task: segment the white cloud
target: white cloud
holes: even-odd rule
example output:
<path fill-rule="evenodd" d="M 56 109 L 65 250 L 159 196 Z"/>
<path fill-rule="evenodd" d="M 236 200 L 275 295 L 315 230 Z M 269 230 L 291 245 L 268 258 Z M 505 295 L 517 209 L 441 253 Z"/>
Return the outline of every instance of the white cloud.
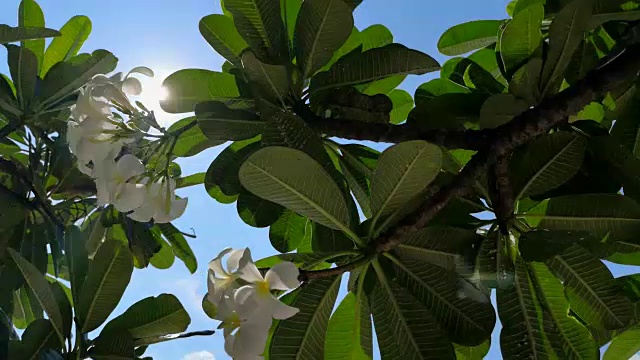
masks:
<path fill-rule="evenodd" d="M 207 351 L 202 351 L 190 353 L 184 356 L 182 360 L 215 360 L 215 358 L 213 354 Z"/>

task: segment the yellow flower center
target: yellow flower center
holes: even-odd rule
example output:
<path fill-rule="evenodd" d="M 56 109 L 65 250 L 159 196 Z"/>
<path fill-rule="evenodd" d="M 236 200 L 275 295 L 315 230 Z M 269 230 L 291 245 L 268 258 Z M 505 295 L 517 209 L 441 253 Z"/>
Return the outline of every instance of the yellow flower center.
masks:
<path fill-rule="evenodd" d="M 256 286 L 257 293 L 262 296 L 264 296 L 270 294 L 270 287 L 268 282 L 266 281 L 260 281 L 255 284 Z"/>

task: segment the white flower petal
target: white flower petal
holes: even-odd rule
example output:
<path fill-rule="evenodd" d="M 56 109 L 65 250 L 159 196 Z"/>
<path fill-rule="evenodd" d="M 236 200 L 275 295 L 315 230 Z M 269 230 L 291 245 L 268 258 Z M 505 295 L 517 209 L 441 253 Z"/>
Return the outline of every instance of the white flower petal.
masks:
<path fill-rule="evenodd" d="M 227 270 L 230 272 L 236 272 L 238 269 L 241 258 L 244 257 L 247 252 L 247 251 L 246 247 L 245 249 L 238 249 L 231 251 L 227 259 L 226 264 Z"/>
<path fill-rule="evenodd" d="M 234 350 L 249 355 L 260 356 L 264 351 L 268 334 L 272 321 L 270 318 L 263 317 L 264 321 L 255 321 L 243 323 L 239 329 L 235 336 Z"/>
<path fill-rule="evenodd" d="M 274 266 L 266 272 L 265 280 L 268 282 L 270 289 L 281 290 L 291 290 L 300 286 L 300 281 L 297 279 L 300 273 L 298 268 L 292 262 L 282 262 Z"/>
<path fill-rule="evenodd" d="M 234 317 L 235 312 L 236 308 L 235 304 L 233 300 L 228 298 L 222 297 L 216 306 L 217 306 L 216 319 L 222 321 L 231 321 Z"/>
<path fill-rule="evenodd" d="M 222 261 L 223 257 L 232 251 L 234 250 L 228 246 L 227 248 L 223 249 L 214 259 L 209 262 L 209 269 L 213 271 L 216 275 L 223 275 L 228 276 L 228 273 L 223 269 L 222 265 Z"/>
<path fill-rule="evenodd" d="M 224 347 L 225 351 L 228 355 L 233 356 L 234 351 L 235 339 L 235 335 L 229 335 L 225 334 L 225 342 Z"/>
<path fill-rule="evenodd" d="M 238 271 L 242 279 L 248 282 L 253 283 L 264 281 L 263 277 L 256 266 L 253 262 L 250 256 L 250 251 L 248 248 L 246 251 L 249 255 L 246 257 L 243 256 L 243 260 L 240 261 Z"/>
<path fill-rule="evenodd" d="M 136 96 L 141 94 L 142 92 L 142 86 L 141 81 L 137 79 L 132 77 L 127 77 L 122 84 L 122 90 L 125 94 L 130 95 Z"/>
<path fill-rule="evenodd" d="M 238 306 L 238 310 L 243 307 L 249 308 L 255 305 L 256 291 L 255 287 L 251 285 L 245 285 L 237 289 L 234 293 L 234 300 Z"/>
<path fill-rule="evenodd" d="M 274 319 L 282 320 L 290 318 L 297 314 L 300 309 L 286 305 L 276 298 L 272 296 L 269 300 L 264 303 L 264 311 L 269 312 Z"/>
<path fill-rule="evenodd" d="M 181 199 L 171 200 L 169 204 L 169 212 L 166 211 L 166 201 L 158 202 L 160 207 L 159 207 L 154 217 L 156 223 L 167 223 L 172 221 L 178 218 L 183 214 L 186 208 L 188 201 L 185 197 L 185 199 Z M 166 199 L 166 195 L 164 194 L 159 199 Z M 171 192 L 170 196 L 174 196 Z M 166 188 L 163 189 L 166 191 Z"/>
<path fill-rule="evenodd" d="M 119 159 L 117 163 L 117 169 L 116 169 L 121 177 L 128 180 L 133 177 L 144 173 L 145 168 L 141 161 L 135 156 L 130 154 L 126 154 Z"/>
<path fill-rule="evenodd" d="M 127 215 L 131 219 L 138 222 L 150 222 L 156 210 L 154 206 L 153 202 L 147 201 L 149 199 L 145 199 L 141 206 L 137 208 L 131 213 Z"/>
<path fill-rule="evenodd" d="M 116 209 L 122 212 L 127 212 L 135 209 L 139 207 L 144 202 L 146 190 L 144 185 L 138 184 L 126 183 L 121 185 L 118 193 L 113 201 L 113 204 Z"/>

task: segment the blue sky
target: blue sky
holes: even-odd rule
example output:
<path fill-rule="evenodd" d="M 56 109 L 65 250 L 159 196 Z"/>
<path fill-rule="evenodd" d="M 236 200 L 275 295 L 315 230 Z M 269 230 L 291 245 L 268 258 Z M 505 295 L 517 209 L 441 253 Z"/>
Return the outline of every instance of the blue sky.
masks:
<path fill-rule="evenodd" d="M 163 78 L 177 70 L 185 68 L 199 68 L 219 70 L 223 61 L 201 37 L 198 31 L 198 21 L 205 15 L 221 12 L 218 0 L 188 0 L 184 1 L 154 0 L 111 0 L 107 1 L 57 0 L 38 0 L 45 13 L 46 26 L 59 29 L 73 15 L 88 15 L 93 23 L 93 31 L 83 48 L 84 52 L 102 48 L 111 51 L 120 59 L 118 70 L 125 71 L 135 66 L 144 65 L 156 70 L 156 78 L 145 82 L 148 94 L 144 99 L 144 104 L 159 111 L 158 105 L 149 103 Z M 114 314 L 119 314 L 137 300 L 165 292 L 177 295 L 193 319 L 189 330 L 214 329 L 217 325 L 201 312 L 200 302 L 206 291 L 206 277 L 207 263 L 224 247 L 250 247 L 256 259 L 275 254 L 268 240 L 268 230 L 251 228 L 243 223 L 236 214 L 235 205 L 222 205 L 209 198 L 202 186 L 180 190 L 178 194 L 190 198 L 186 214 L 174 223 L 185 232 L 193 228 L 198 238 L 189 241 L 198 258 L 199 267 L 193 276 L 178 259 L 170 270 L 147 269 L 135 271 L 130 285 Z M 436 44 L 441 32 L 456 24 L 477 19 L 501 19 L 506 17 L 505 7 L 508 0 L 477 1 L 471 0 L 427 1 L 422 0 L 365 0 L 355 13 L 356 25 L 361 29 L 373 24 L 383 24 L 391 30 L 395 37 L 395 41 L 430 54 L 442 63 L 447 59 L 437 52 Z M 196 337 L 152 346 L 147 353 L 157 360 L 195 360 L 226 359 L 221 334 L 210 337 Z M 181 161 L 183 175 L 205 171 L 223 147 L 218 147 Z M 20 0 L 1 0 L 0 5 L 0 23 L 13 25 L 17 24 L 17 11 Z M 415 88 L 433 76 L 409 77 L 401 87 L 412 93 Z M 168 124 L 183 117 L 156 112 L 159 120 Z M 498 339 L 496 331 L 489 359 L 499 359 Z M 617 266 L 613 270 L 616 277 L 633 271 Z M 0 66 L 0 72 L 8 73 L 6 66 L 3 62 Z M 2 58 L 6 58 L 6 51 L 1 48 Z"/>

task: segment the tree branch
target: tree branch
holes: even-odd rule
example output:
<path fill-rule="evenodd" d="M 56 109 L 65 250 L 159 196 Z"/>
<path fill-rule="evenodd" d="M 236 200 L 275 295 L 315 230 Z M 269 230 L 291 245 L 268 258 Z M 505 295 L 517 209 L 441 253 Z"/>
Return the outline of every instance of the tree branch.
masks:
<path fill-rule="evenodd" d="M 509 176 L 509 158 L 505 156 L 498 157 L 489 174 L 492 202 L 494 211 L 496 215 L 498 225 L 503 235 L 508 235 L 508 224 L 513 216 L 515 199 L 514 200 L 513 191 Z"/>
<path fill-rule="evenodd" d="M 365 254 L 383 253 L 392 249 L 402 242 L 402 238 L 408 233 L 422 229 L 452 198 L 462 196 L 471 188 L 476 179 L 500 158 L 505 159 L 517 148 L 542 135 L 547 133 L 554 127 L 566 121 L 569 116 L 578 112 L 591 102 L 601 99 L 611 90 L 637 77 L 640 66 L 640 45 L 634 45 L 629 47 L 618 56 L 592 71 L 573 86 L 550 98 L 543 100 L 539 105 L 524 112 L 508 123 L 492 131 L 488 142 L 491 146 L 478 152 L 449 184 L 434 190 L 423 205 L 416 211 L 405 218 L 395 227 L 376 239 L 364 250 Z M 314 272 L 304 272 L 307 279 L 334 275 L 352 270 L 361 264 L 354 262 L 336 268 Z"/>

